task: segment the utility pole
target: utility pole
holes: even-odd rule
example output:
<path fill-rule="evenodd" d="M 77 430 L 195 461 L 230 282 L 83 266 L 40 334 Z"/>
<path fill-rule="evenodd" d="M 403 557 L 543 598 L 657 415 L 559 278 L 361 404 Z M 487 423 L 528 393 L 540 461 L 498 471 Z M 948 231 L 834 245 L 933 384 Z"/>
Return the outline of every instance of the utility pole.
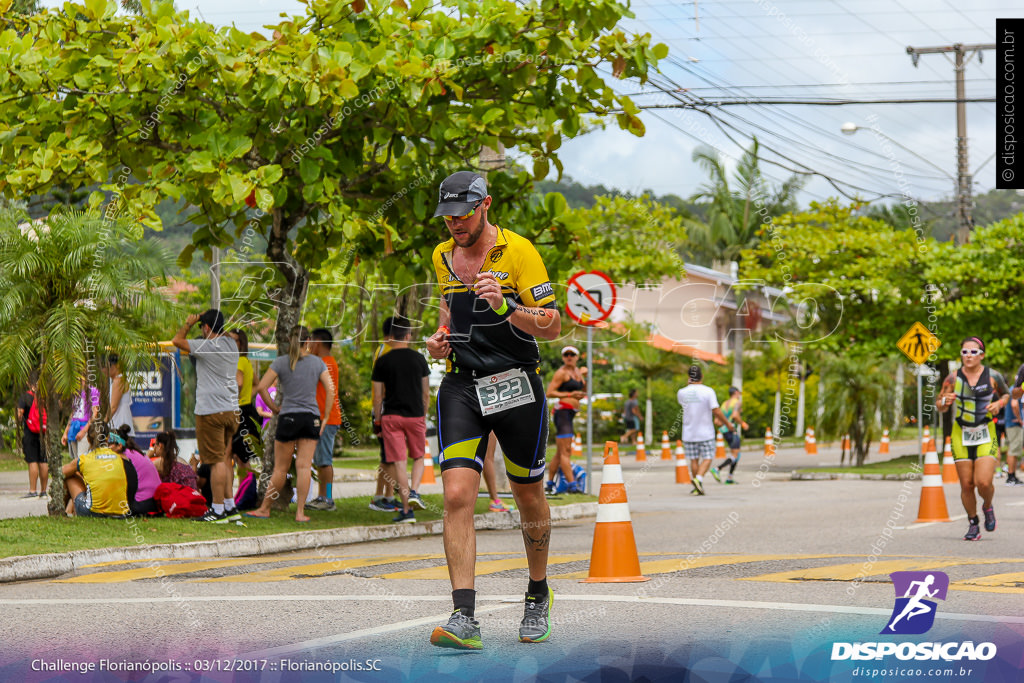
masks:
<path fill-rule="evenodd" d="M 973 225 L 972 210 L 972 179 L 968 166 L 968 151 L 966 127 L 965 94 L 964 73 L 966 65 L 976 53 L 981 63 L 984 50 L 995 50 L 996 44 L 981 44 L 967 45 L 957 43 L 950 46 L 916 48 L 909 46 L 905 50 L 910 56 L 915 67 L 919 66 L 919 58 L 921 54 L 954 53 L 954 61 L 956 85 L 957 141 L 957 212 L 958 220 L 957 241 L 960 245 L 968 242 Z"/>

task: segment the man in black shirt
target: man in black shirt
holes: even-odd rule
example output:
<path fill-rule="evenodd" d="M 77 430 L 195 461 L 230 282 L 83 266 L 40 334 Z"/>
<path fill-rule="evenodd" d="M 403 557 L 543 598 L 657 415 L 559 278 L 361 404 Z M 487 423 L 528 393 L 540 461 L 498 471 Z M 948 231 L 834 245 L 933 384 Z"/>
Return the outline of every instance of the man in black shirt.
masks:
<path fill-rule="evenodd" d="M 392 323 L 392 350 L 379 358 L 372 371 L 374 424 L 381 426 L 385 455 L 385 476 L 392 481 L 399 493 L 402 507 L 393 521 L 397 523 L 409 523 L 416 522 L 411 505 L 424 509 L 420 495 L 416 492 L 423 475 L 426 438 L 426 409 L 429 403 L 429 367 L 422 354 L 410 348 L 411 323 L 407 318 L 395 317 Z M 407 457 L 413 457 L 412 487 L 410 491 L 406 468 Z"/>

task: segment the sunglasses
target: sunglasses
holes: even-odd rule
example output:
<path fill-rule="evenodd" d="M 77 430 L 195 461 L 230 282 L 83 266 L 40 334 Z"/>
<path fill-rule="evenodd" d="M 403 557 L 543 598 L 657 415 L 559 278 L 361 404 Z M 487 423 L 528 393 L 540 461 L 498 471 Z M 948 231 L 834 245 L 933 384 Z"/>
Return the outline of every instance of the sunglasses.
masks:
<path fill-rule="evenodd" d="M 983 350 L 977 349 L 961 349 L 960 353 L 963 356 L 976 356 L 984 353 Z"/>
<path fill-rule="evenodd" d="M 564 352 L 566 353 L 562 353 L 563 357 L 576 357 L 577 355 L 576 353 L 572 352 Z"/>
<path fill-rule="evenodd" d="M 467 214 L 459 216 L 444 216 L 444 221 L 449 222 L 455 220 L 466 220 L 470 218 L 475 214 L 476 210 L 482 202 L 478 202 Z"/>

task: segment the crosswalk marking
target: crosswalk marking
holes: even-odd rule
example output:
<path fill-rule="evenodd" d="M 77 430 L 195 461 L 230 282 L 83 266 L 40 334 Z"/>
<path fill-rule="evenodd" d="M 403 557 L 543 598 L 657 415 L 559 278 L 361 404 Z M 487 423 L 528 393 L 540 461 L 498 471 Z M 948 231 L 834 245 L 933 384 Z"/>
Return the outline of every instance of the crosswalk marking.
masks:
<path fill-rule="evenodd" d="M 411 555 L 363 558 L 340 558 L 327 562 L 302 565 L 295 565 L 247 573 L 239 575 L 200 579 L 196 582 L 267 582 L 289 580 L 298 577 L 312 577 L 354 568 L 433 559 L 443 559 L 445 555 Z"/>
<path fill-rule="evenodd" d="M 640 566 L 641 572 L 644 576 L 656 574 L 672 573 L 702 567 L 780 560 L 807 559 L 815 559 L 831 557 L 849 557 L 845 555 L 698 555 L 689 560 L 687 555 L 682 559 L 660 560 L 641 562 Z M 557 575 L 551 578 L 570 579 L 580 579 L 587 578 L 589 572 L 583 571 Z"/>
<path fill-rule="evenodd" d="M 740 579 L 748 581 L 795 582 L 815 580 L 826 581 L 851 581 L 869 576 L 887 575 L 895 571 L 908 571 L 935 570 L 955 566 L 1007 563 L 1014 560 L 998 559 L 975 560 L 963 559 L 923 559 L 880 560 L 866 567 L 864 562 L 835 565 L 766 574 Z"/>
<path fill-rule="evenodd" d="M 1012 572 L 979 577 L 953 582 L 948 587 L 952 590 L 1006 593 L 1024 593 L 1024 572 Z"/>
<path fill-rule="evenodd" d="M 145 579 L 159 578 L 165 576 L 184 574 L 211 569 L 229 567 L 256 563 L 258 558 L 239 558 L 196 562 L 189 562 L 178 564 L 156 564 L 152 563 L 140 568 L 118 571 L 94 573 L 62 579 L 54 579 L 54 583 L 117 583 Z"/>
<path fill-rule="evenodd" d="M 507 570 L 528 568 L 526 557 L 517 558 L 477 562 L 475 568 L 475 576 L 482 576 Z M 432 567 L 385 574 L 377 578 L 394 579 L 449 579 L 448 566 L 446 565 Z M 589 559 L 590 553 L 549 557 L 548 566 L 580 561 Z"/>

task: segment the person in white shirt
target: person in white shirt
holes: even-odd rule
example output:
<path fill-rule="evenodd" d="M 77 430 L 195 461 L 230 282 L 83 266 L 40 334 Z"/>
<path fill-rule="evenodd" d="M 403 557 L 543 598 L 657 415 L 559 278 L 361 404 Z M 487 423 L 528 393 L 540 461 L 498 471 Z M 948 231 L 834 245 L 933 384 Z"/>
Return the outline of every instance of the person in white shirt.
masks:
<path fill-rule="evenodd" d="M 682 441 L 692 475 L 693 489 L 690 495 L 704 495 L 703 476 L 709 470 L 715 450 L 715 423 L 716 419 L 732 433 L 733 427 L 721 410 L 714 390 L 702 383 L 703 371 L 699 366 L 693 365 L 688 369 L 689 385 L 677 391 L 677 399 L 682 408 Z"/>

